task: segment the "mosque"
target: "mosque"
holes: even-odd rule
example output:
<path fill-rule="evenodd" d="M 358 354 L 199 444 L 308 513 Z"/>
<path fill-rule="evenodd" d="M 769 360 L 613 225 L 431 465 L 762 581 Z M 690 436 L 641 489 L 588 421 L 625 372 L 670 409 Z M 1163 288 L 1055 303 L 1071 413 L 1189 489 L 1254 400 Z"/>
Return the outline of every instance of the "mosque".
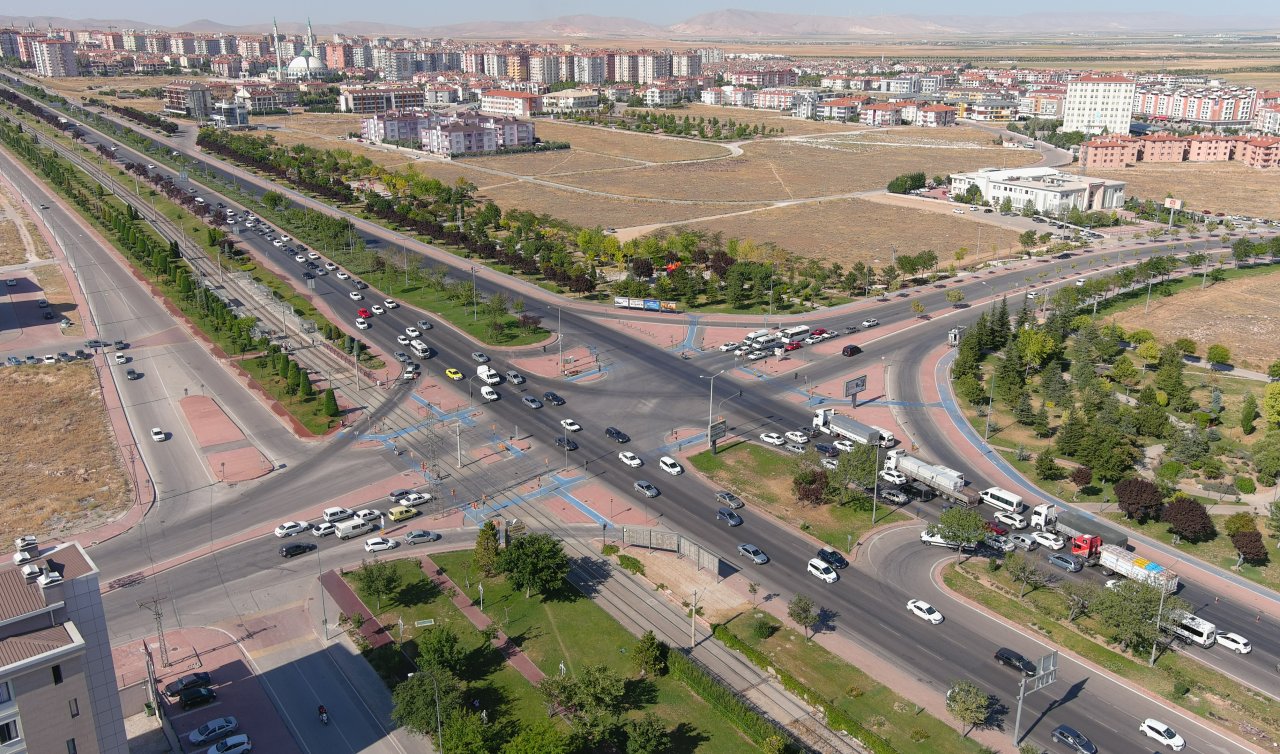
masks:
<path fill-rule="evenodd" d="M 317 46 L 309 18 L 307 22 L 307 29 L 303 48 L 298 56 L 288 63 L 287 68 L 284 64 L 281 52 L 280 35 L 275 21 L 273 18 L 273 46 L 275 50 L 277 63 L 276 67 L 277 75 L 277 80 L 282 81 L 286 78 L 293 81 L 315 79 L 322 78 L 327 72 L 327 68 L 321 57 L 315 54 Z"/>

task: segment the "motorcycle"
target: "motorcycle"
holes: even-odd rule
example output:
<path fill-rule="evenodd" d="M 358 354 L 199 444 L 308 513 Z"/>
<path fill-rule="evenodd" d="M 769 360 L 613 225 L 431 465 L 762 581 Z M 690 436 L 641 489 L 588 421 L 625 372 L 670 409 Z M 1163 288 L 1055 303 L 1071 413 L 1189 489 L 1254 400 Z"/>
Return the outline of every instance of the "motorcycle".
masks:
<path fill-rule="evenodd" d="M 329 722 L 329 714 L 324 706 L 319 706 L 319 713 L 320 721 L 326 726 Z"/>

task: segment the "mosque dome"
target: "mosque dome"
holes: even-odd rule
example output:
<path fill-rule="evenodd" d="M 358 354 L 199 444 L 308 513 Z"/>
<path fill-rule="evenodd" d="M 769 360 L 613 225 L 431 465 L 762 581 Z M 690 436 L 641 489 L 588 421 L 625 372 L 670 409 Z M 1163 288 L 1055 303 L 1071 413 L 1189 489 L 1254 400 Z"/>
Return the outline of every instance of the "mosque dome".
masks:
<path fill-rule="evenodd" d="M 301 54 L 290 62 L 287 68 L 290 78 L 303 78 L 321 74 L 327 69 L 322 60 L 312 55 L 309 50 L 303 50 Z"/>

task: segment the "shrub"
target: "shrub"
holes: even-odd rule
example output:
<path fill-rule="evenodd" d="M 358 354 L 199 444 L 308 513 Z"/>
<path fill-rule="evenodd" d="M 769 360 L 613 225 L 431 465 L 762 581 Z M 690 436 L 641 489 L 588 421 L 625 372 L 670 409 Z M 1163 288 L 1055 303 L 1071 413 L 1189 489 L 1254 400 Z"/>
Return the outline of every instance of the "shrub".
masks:
<path fill-rule="evenodd" d="M 1224 522 L 1224 530 L 1228 536 L 1233 536 L 1241 532 L 1256 530 L 1256 526 L 1252 514 L 1245 512 L 1241 512 L 1230 515 Z"/>
<path fill-rule="evenodd" d="M 1201 471 L 1205 478 L 1214 480 L 1223 478 L 1225 474 L 1226 470 L 1225 464 L 1217 457 L 1210 457 L 1203 460 Z"/>
<path fill-rule="evenodd" d="M 601 552 L 603 556 L 608 557 L 615 555 L 619 552 L 619 547 L 614 544 L 605 544 L 602 548 Z"/>
<path fill-rule="evenodd" d="M 1251 565 L 1265 565 L 1269 559 L 1268 550 L 1260 532 L 1255 529 L 1247 531 L 1241 531 L 1231 537 L 1232 544 L 1243 558 L 1244 562 Z"/>
<path fill-rule="evenodd" d="M 1252 494 L 1256 492 L 1257 487 L 1253 478 L 1243 475 L 1237 475 L 1234 480 L 1234 487 L 1242 494 Z"/>
<path fill-rule="evenodd" d="M 1160 466 L 1156 472 L 1157 478 L 1170 483 L 1175 482 L 1181 475 L 1185 469 L 1184 465 L 1177 461 L 1168 461 Z"/>
<path fill-rule="evenodd" d="M 633 574 L 644 575 L 645 571 L 643 563 L 636 558 L 625 554 L 618 555 L 619 566 Z"/>
<path fill-rule="evenodd" d="M 1069 480 L 1079 488 L 1082 488 L 1092 483 L 1093 479 L 1093 474 L 1092 469 L 1088 466 L 1081 465 L 1072 470 Z"/>
<path fill-rule="evenodd" d="M 759 619 L 752 622 L 749 629 L 752 638 L 758 641 L 764 641 L 771 637 L 777 630 L 777 625 L 769 620 L 763 619 Z"/>
<path fill-rule="evenodd" d="M 1162 521 L 1169 524 L 1169 531 L 1190 542 L 1203 542 L 1211 540 L 1217 536 L 1215 526 L 1204 505 L 1187 495 L 1176 495 L 1164 508 Z"/>

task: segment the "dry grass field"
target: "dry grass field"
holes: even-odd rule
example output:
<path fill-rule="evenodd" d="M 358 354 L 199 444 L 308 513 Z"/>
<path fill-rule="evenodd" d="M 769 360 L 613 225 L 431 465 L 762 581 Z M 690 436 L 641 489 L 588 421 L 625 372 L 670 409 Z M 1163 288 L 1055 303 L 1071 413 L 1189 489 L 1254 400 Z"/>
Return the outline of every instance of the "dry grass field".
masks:
<path fill-rule="evenodd" d="M 708 232 L 722 232 L 727 237 L 749 238 L 757 242 L 771 242 L 795 254 L 848 265 L 858 261 L 880 266 L 888 263 L 895 248 L 899 253 L 914 253 L 931 248 L 939 255 L 941 267 L 953 262 L 955 250 L 966 248 L 965 264 L 992 257 L 992 248 L 1003 249 L 1016 245 L 1017 234 L 953 215 L 888 205 L 857 199 L 842 199 L 768 209 L 737 216 L 687 224 L 691 228 Z M 976 252 L 980 226 L 983 257 Z"/>
<path fill-rule="evenodd" d="M 68 338 L 68 343 L 72 346 L 71 351 L 79 345 L 71 343 L 76 339 L 84 337 L 85 333 L 82 320 L 86 313 L 80 310 L 71 294 L 66 278 L 63 274 L 61 266 L 55 265 L 44 265 L 32 269 L 42 290 L 42 297 L 48 301 L 55 314 L 68 317 L 72 322 L 72 326 L 60 329 L 62 335 Z"/>
<path fill-rule="evenodd" d="M 20 234 L 16 223 L 11 219 L 0 217 L 0 266 L 5 266 L 25 263 L 27 251 Z"/>
<path fill-rule="evenodd" d="M 561 182 L 589 189 L 628 196 L 721 201 L 785 201 L 800 198 L 830 196 L 883 188 L 895 175 L 923 170 L 930 175 L 1001 164 L 1000 159 L 1019 159 L 1019 155 L 1004 157 L 1014 149 L 903 148 L 899 146 L 811 144 L 807 141 L 766 140 L 743 145 L 744 155 L 717 161 L 657 166 L 636 170 L 598 172 L 556 178 Z M 1022 160 L 1033 160 L 1039 157 L 1023 150 Z"/>
<path fill-rule="evenodd" d="M 496 184 L 489 175 L 490 186 L 477 181 L 481 189 L 480 194 L 495 201 L 499 206 L 522 209 L 551 215 L 585 227 L 612 227 L 619 228 L 656 223 L 672 222 L 742 210 L 760 204 L 722 204 L 701 202 L 688 204 L 659 203 L 593 195 L 555 189 L 540 185 L 517 181 Z M 733 237 L 748 237 L 736 232 Z"/>
<path fill-rule="evenodd" d="M 85 529 L 124 509 L 134 497 L 110 430 L 92 365 L 83 363 L 0 369 L 0 395 L 22 396 L 22 401 L 5 401 L 4 432 L 0 439 L 0 489 L 4 489 L 0 535 L 6 542 L 21 534 L 54 535 Z"/>
<path fill-rule="evenodd" d="M 297 133 L 334 137 L 346 136 L 349 132 L 360 131 L 361 116 L 355 114 L 339 113 L 328 114 L 318 113 L 304 113 L 295 115 L 283 115 L 255 117 L 252 123 L 262 126 L 267 126 Z"/>
<path fill-rule="evenodd" d="M 965 126 L 958 126 L 942 128 L 921 128 L 910 126 L 887 128 L 870 128 L 851 135 L 832 135 L 829 140 L 836 142 L 840 141 L 859 142 L 871 141 L 879 143 L 929 146 L 934 145 L 963 145 L 977 147 L 995 147 L 993 134 L 982 129 Z"/>
<path fill-rule="evenodd" d="M 692 117 L 717 118 L 721 121 L 732 120 L 739 123 L 784 129 L 784 135 L 797 135 L 857 131 L 866 129 L 869 127 L 856 124 L 804 120 L 795 118 L 784 112 L 735 107 L 708 105 L 694 103 L 670 112 L 681 118 L 685 115 Z"/>
<path fill-rule="evenodd" d="M 536 154 L 518 154 L 494 157 L 472 158 L 456 161 L 456 164 L 490 168 L 520 175 L 537 176 L 551 176 L 643 166 L 643 163 L 597 153 L 580 151 L 576 148 Z"/>
<path fill-rule="evenodd" d="M 665 137 L 573 123 L 538 119 L 535 123 L 537 136 L 544 141 L 562 141 L 570 143 L 575 151 L 591 152 L 625 159 L 649 162 L 670 162 L 686 160 L 698 160 L 726 156 L 729 152 L 727 147 L 712 143 L 675 137 Z"/>
<path fill-rule="evenodd" d="M 1264 372 L 1268 364 L 1280 358 L 1280 307 L 1276 306 L 1277 273 L 1217 283 L 1207 288 L 1188 290 L 1167 298 L 1153 298 L 1149 312 L 1144 312 L 1142 307 L 1134 307 L 1109 318 L 1127 329 L 1146 328 L 1156 334 L 1160 341 L 1167 343 L 1181 337 L 1193 338 L 1199 345 L 1202 357 L 1208 345 L 1221 343 L 1230 350 L 1235 365 Z"/>
<path fill-rule="evenodd" d="M 1127 181 L 1126 195 L 1145 199 L 1160 200 L 1170 193 L 1184 201 L 1188 209 L 1280 219 L 1280 205 L 1276 198 L 1280 193 L 1280 171 L 1254 169 L 1237 162 L 1216 163 L 1139 163 L 1136 167 L 1090 171 L 1091 175 Z"/>

